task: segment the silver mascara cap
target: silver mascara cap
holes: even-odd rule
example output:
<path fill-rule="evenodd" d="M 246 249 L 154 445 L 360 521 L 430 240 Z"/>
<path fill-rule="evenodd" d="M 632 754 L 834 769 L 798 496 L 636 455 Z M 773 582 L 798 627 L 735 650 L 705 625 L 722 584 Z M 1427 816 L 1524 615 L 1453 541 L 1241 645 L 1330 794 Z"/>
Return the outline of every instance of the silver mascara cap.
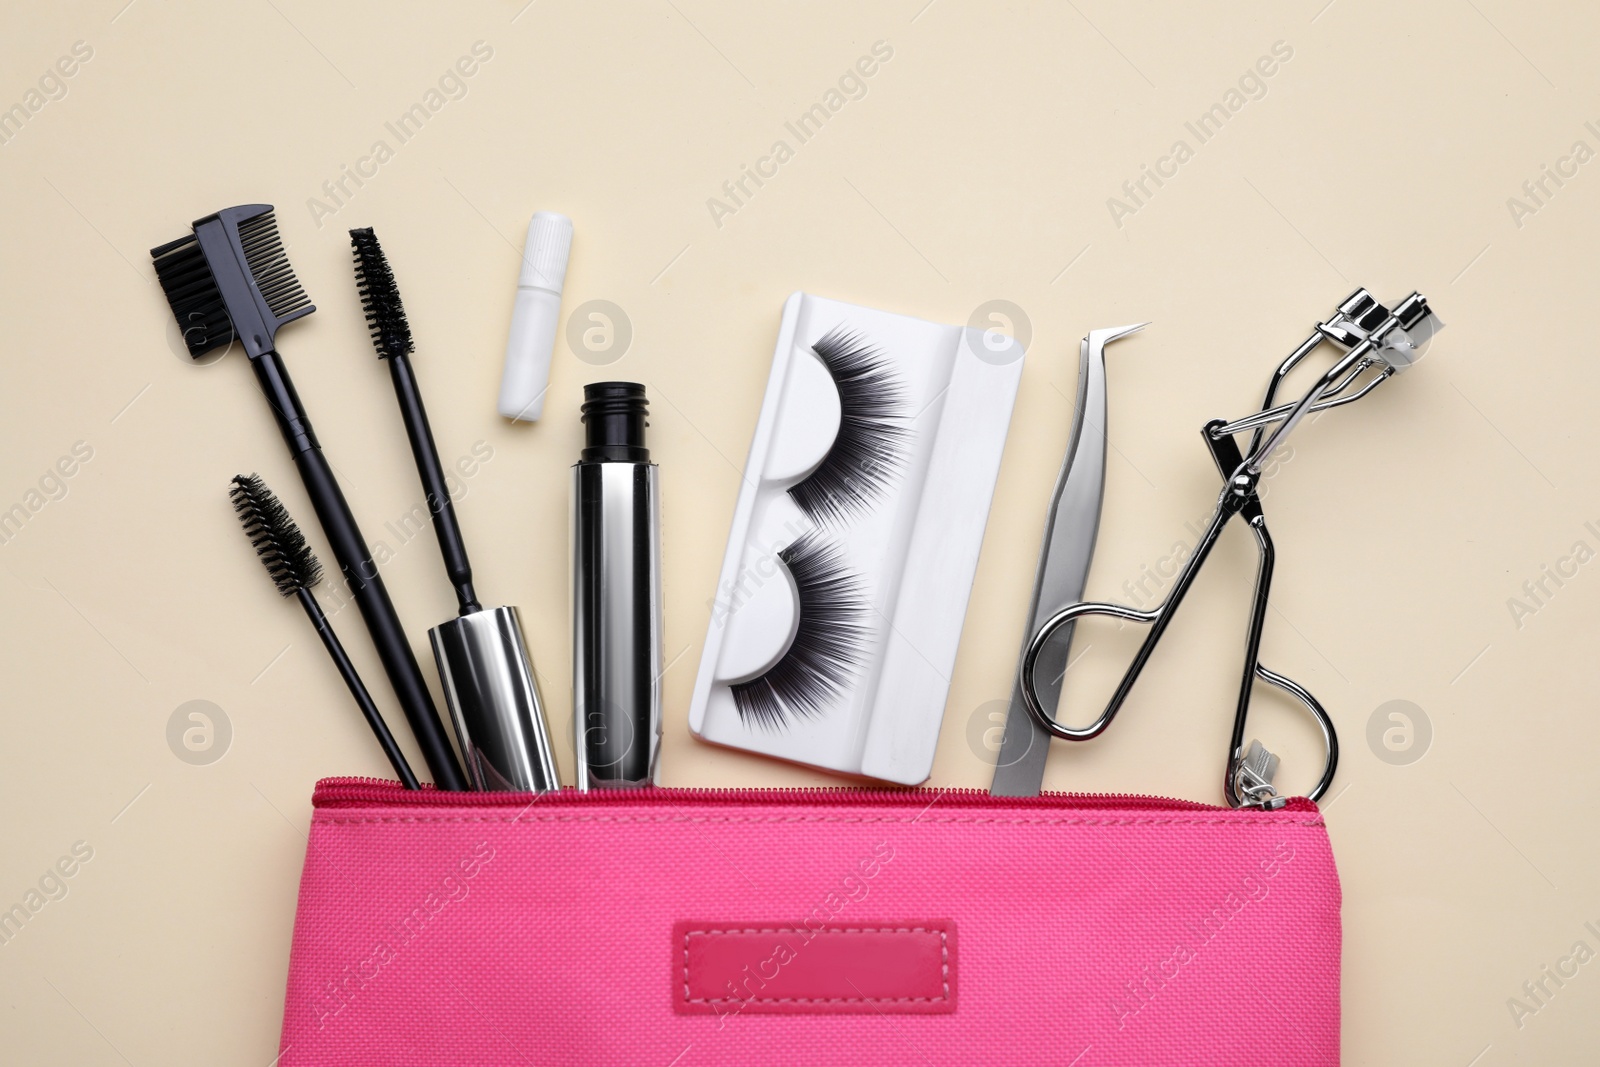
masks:
<path fill-rule="evenodd" d="M 525 644 L 517 608 L 507 606 L 460 616 L 431 629 L 429 635 L 469 778 L 474 789 L 543 792 L 560 788 L 541 697 Z"/>

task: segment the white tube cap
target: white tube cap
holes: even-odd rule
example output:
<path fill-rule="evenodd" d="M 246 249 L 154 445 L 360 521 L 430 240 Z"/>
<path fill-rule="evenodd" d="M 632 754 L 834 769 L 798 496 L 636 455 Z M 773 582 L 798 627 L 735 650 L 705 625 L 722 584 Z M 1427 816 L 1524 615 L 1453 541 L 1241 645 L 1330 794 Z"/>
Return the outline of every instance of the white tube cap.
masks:
<path fill-rule="evenodd" d="M 561 293 L 568 264 L 574 225 L 569 218 L 557 212 L 539 211 L 532 216 L 527 231 L 518 286 L 525 287 L 529 286 L 547 289 L 557 294 Z"/>
<path fill-rule="evenodd" d="M 559 213 L 543 211 L 534 214 L 528 225 L 497 407 L 500 414 L 516 421 L 536 421 L 542 413 L 555 339 L 559 324 L 560 298 L 569 258 L 573 229 L 570 219 Z"/>

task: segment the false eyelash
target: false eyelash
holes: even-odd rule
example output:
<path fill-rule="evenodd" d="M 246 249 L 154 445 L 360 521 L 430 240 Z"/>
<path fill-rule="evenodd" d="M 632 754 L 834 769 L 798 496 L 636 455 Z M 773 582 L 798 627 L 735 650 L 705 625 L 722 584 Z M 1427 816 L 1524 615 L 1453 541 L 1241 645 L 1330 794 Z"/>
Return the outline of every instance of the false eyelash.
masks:
<path fill-rule="evenodd" d="M 817 522 L 839 521 L 866 509 L 881 498 L 904 465 L 910 430 L 904 423 L 905 394 L 901 382 L 880 353 L 859 335 L 838 327 L 813 344 L 812 350 L 825 366 L 837 387 L 840 403 L 840 424 L 835 440 L 818 467 L 787 491 L 804 514 Z"/>
<path fill-rule="evenodd" d="M 852 673 L 862 660 L 868 631 L 862 620 L 870 609 L 857 579 L 844 565 L 838 548 L 811 532 L 777 553 L 795 582 L 798 605 L 798 623 L 794 639 L 781 659 L 761 676 L 729 687 L 742 722 L 768 730 L 782 730 L 791 716 L 815 717 L 843 693 Z"/>

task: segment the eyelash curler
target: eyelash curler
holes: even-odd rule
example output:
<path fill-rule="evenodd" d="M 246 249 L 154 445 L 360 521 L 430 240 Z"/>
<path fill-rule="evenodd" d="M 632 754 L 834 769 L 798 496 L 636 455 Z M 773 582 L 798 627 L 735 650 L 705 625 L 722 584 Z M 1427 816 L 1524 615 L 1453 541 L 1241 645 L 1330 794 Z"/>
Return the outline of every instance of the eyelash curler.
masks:
<path fill-rule="evenodd" d="M 1025 648 L 1019 671 L 1018 690 L 1034 722 L 1051 737 L 1082 742 L 1101 735 L 1115 718 L 1225 527 L 1237 514 L 1254 532 L 1260 557 L 1247 631 L 1243 672 L 1229 747 L 1223 792 L 1230 807 L 1280 808 L 1287 802 L 1271 784 L 1279 760 L 1257 740 L 1243 744 L 1254 682 L 1259 680 L 1288 693 L 1307 709 L 1323 733 L 1326 755 L 1322 777 L 1307 795 L 1313 802 L 1326 794 L 1338 764 L 1337 732 L 1324 708 L 1305 687 L 1259 663 L 1259 649 L 1276 554 L 1257 492 L 1263 468 L 1293 430 L 1308 415 L 1356 401 L 1416 361 L 1424 344 L 1443 326 L 1422 295 L 1414 292 L 1391 310 L 1376 302 L 1366 289 L 1357 289 L 1282 362 L 1270 379 L 1260 411 L 1232 422 L 1212 420 L 1201 432 L 1225 483 L 1206 531 L 1177 576 L 1165 600 L 1150 611 L 1110 603 L 1078 602 L 1055 612 L 1036 629 Z M 1081 728 L 1057 723 L 1040 699 L 1036 671 L 1042 650 L 1056 632 L 1087 615 L 1103 615 L 1151 627 L 1107 705 L 1092 723 Z M 1297 402 L 1278 403 L 1277 394 L 1287 375 L 1326 341 L 1344 353 Z M 1249 451 L 1241 451 L 1235 436 L 1250 431 Z"/>

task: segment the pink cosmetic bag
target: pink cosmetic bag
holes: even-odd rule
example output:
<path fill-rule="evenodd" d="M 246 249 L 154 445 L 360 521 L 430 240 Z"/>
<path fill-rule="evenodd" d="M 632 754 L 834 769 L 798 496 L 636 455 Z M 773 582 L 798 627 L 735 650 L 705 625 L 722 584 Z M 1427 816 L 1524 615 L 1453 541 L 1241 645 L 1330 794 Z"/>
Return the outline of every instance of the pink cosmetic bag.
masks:
<path fill-rule="evenodd" d="M 318 783 L 290 959 L 280 1067 L 545 1067 L 549 1065 L 1073 1065 L 1331 1065 L 1339 1062 L 1340 888 L 1323 819 L 1312 802 L 1297 799 L 1280 811 L 1236 810 L 1150 797 L 1054 794 L 1003 800 L 970 790 L 677 790 L 547 794 L 417 792 L 369 779 L 331 779 Z"/>

